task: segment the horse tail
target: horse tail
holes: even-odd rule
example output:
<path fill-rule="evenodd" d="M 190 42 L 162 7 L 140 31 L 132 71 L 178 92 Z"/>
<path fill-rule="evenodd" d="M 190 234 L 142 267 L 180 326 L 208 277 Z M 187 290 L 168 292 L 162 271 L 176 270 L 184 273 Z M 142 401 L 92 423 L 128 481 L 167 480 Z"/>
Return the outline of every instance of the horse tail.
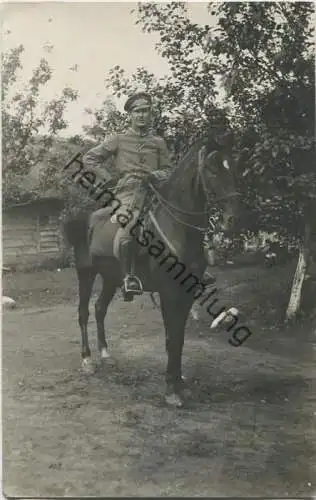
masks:
<path fill-rule="evenodd" d="M 64 230 L 65 236 L 68 241 L 69 245 L 73 247 L 74 251 L 75 266 L 77 270 L 91 268 L 92 262 L 89 250 L 89 215 L 83 215 L 83 216 L 71 219 L 70 219 L 64 223 Z"/>
<path fill-rule="evenodd" d="M 88 214 L 80 218 L 76 218 L 68 220 L 64 224 L 64 232 L 70 246 L 76 248 L 79 246 L 84 246 L 88 245 L 88 237 L 89 219 Z"/>

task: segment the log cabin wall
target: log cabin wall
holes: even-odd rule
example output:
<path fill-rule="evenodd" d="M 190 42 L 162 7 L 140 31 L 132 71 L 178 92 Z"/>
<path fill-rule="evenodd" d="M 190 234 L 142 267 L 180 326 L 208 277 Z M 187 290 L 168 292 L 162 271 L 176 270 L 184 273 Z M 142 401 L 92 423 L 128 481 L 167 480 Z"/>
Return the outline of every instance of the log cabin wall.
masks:
<path fill-rule="evenodd" d="M 29 265 L 40 265 L 46 262 L 50 259 L 62 259 L 67 251 L 67 246 L 64 239 L 59 217 L 62 208 L 60 200 L 44 200 L 31 203 L 28 205 L 13 207 L 3 211 L 2 218 L 2 244 L 3 266 L 16 266 L 21 267 Z"/>

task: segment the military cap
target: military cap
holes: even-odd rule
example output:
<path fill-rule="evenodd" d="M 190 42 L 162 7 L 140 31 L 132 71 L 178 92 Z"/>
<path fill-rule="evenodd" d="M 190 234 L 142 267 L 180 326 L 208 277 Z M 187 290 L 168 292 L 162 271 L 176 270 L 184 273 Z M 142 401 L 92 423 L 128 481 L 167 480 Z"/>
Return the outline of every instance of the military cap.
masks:
<path fill-rule="evenodd" d="M 144 105 L 151 106 L 152 104 L 152 99 L 150 95 L 146 92 L 137 92 L 129 97 L 126 102 L 124 106 L 124 110 L 128 112 L 132 110 L 135 105 Z"/>

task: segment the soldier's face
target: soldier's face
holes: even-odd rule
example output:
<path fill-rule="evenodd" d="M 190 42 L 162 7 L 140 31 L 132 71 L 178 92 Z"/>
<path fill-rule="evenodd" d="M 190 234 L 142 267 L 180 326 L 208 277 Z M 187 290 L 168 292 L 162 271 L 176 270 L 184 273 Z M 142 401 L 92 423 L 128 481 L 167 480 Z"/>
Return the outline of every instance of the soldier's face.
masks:
<path fill-rule="evenodd" d="M 132 126 L 138 128 L 145 128 L 149 125 L 151 118 L 151 108 L 148 106 L 135 106 L 131 111 L 131 116 Z"/>

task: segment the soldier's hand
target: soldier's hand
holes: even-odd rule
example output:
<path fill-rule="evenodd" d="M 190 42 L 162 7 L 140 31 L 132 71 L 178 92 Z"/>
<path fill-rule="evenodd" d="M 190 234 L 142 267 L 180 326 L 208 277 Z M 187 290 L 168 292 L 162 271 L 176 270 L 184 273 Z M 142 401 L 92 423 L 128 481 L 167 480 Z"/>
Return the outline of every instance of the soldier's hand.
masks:
<path fill-rule="evenodd" d="M 157 170 L 150 173 L 149 180 L 152 182 L 157 183 L 165 181 L 167 177 L 165 172 L 161 170 Z"/>

